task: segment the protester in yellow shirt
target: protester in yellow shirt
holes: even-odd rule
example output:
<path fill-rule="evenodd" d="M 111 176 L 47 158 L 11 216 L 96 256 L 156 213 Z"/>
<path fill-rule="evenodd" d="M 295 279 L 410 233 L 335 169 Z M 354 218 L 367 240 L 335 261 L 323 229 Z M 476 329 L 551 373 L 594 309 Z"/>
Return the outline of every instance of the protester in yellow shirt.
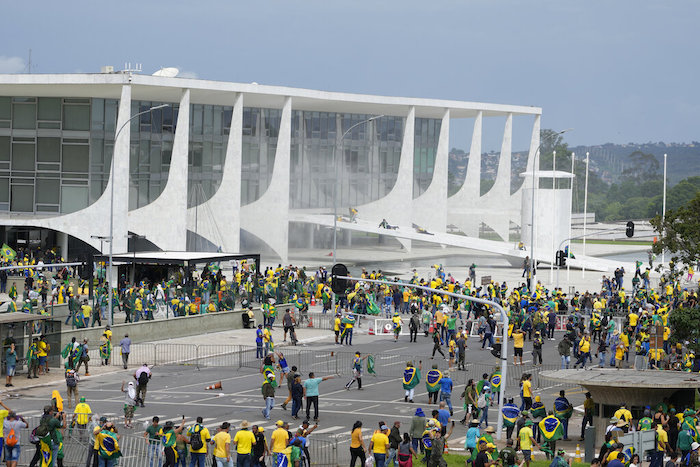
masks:
<path fill-rule="evenodd" d="M 224 422 L 221 426 L 220 431 L 212 438 L 215 446 L 213 454 L 217 461 L 230 466 L 231 459 L 230 450 L 231 437 L 229 433 L 230 427 L 230 422 Z"/>
<path fill-rule="evenodd" d="M 236 447 L 237 456 L 237 460 L 236 464 L 240 466 L 246 464 L 250 465 L 251 459 L 252 448 L 256 443 L 255 435 L 248 429 L 250 426 L 248 420 L 241 421 L 240 429 L 233 438 L 233 443 Z"/>
<path fill-rule="evenodd" d="M 273 453 L 282 453 L 287 446 L 288 445 L 289 437 L 287 430 L 285 428 L 285 424 L 282 420 L 278 420 L 276 423 L 277 428 L 273 432 L 271 436 L 271 443 L 272 445 L 271 449 Z"/>
<path fill-rule="evenodd" d="M 514 365 L 518 365 L 517 361 L 518 357 L 520 361 L 520 365 L 524 364 L 522 360 L 523 356 L 524 338 L 525 334 L 519 327 L 512 332 L 514 351 L 514 355 L 513 357 L 514 361 Z"/>

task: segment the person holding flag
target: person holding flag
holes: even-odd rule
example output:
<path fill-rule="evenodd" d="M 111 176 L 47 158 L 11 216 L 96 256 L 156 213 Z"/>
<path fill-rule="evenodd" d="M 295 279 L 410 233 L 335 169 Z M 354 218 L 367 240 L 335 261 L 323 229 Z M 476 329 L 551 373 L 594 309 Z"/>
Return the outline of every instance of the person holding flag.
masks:
<path fill-rule="evenodd" d="M 409 402 L 413 403 L 415 388 L 417 386 L 421 379 L 422 361 L 419 361 L 418 368 L 415 368 L 412 362 L 409 361 L 404 371 L 403 378 L 403 388 L 405 391 L 405 395 L 404 402 Z"/>
<path fill-rule="evenodd" d="M 395 342 L 397 342 L 400 334 L 403 322 L 403 321 L 399 315 L 398 311 L 395 311 L 392 318 L 392 323 Z"/>
<path fill-rule="evenodd" d="M 353 377 L 345 386 L 346 390 L 350 390 L 351 386 L 356 380 L 358 385 L 358 390 L 362 390 L 362 361 L 369 357 L 369 355 L 362 357 L 359 351 L 355 353 L 352 366 Z"/>
<path fill-rule="evenodd" d="M 15 250 L 14 250 L 9 246 L 5 243 L 4 242 L 0 250 L 0 253 L 4 259 L 8 262 L 10 262 L 15 260 L 17 255 Z"/>
<path fill-rule="evenodd" d="M 538 423 L 547 416 L 546 408 L 542 402 L 540 396 L 535 396 L 535 399 L 530 410 L 530 414 L 532 418 L 535 423 L 533 426 L 533 432 L 538 444 L 541 440 L 541 435 Z"/>
<path fill-rule="evenodd" d="M 343 345 L 344 341 L 347 345 L 352 346 L 352 341 L 353 331 L 356 319 L 354 313 L 347 313 L 340 322 L 343 327 L 341 334 L 340 344 Z"/>
<path fill-rule="evenodd" d="M 111 342 L 108 337 L 107 333 L 103 333 L 100 339 L 100 344 L 99 348 L 101 363 L 101 365 L 109 365 L 109 361 L 111 354 L 112 347 Z"/>

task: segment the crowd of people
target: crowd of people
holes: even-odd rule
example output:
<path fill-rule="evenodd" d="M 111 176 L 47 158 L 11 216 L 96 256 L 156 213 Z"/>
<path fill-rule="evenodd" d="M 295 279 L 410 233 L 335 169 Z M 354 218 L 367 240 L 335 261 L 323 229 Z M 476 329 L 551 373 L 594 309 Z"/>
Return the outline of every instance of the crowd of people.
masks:
<path fill-rule="evenodd" d="M 629 293 L 624 288 L 624 270 L 618 269 L 611 280 L 603 276 L 600 291 L 569 294 L 537 283 L 530 289 L 526 282 L 513 286 L 493 281 L 478 286 L 473 265 L 469 268 L 466 281 L 460 282 L 438 264 L 429 278 L 419 278 L 417 272 L 404 286 L 367 282 L 386 279 L 381 271 L 364 271 L 334 303 L 329 274 L 323 267 L 311 274 L 304 268 L 280 265 L 257 273 L 255 265 L 244 263 L 236 265 L 230 280 L 212 263 L 197 274 L 156 283 L 121 281 L 115 291 L 114 309 L 124 310 L 127 322 L 154 318 L 163 307 L 175 316 L 213 312 L 261 302 L 264 320 L 255 330 L 265 406 L 261 415 L 270 420 L 280 382 L 287 383 L 286 399 L 280 406 L 295 420 L 305 420 L 297 430 L 281 419 L 268 442 L 263 428 L 242 421 L 232 437 L 232 427 L 224 422 L 213 435 L 202 425 L 201 419 L 188 426 L 185 420 L 162 424 L 156 416 L 144 434 L 150 447 L 148 465 L 175 465 L 188 457 L 197 466 L 203 456 L 213 454 L 218 465 L 233 465 L 232 449 L 236 451 L 236 465 L 263 465 L 266 457 L 300 467 L 309 461 L 308 438 L 319 419 L 319 385 L 333 376 L 318 377 L 309 371 L 307 378 L 275 348 L 271 332 L 277 318 L 276 303 L 295 303 L 298 315 L 285 312 L 281 320 L 285 335 L 294 333 L 294 326 L 317 300 L 322 306 L 322 313 L 332 313 L 336 344 L 352 346 L 353 328 L 365 314 L 387 318 L 397 341 L 403 326 L 408 326 L 412 343 L 420 332 L 433 340 L 432 360 L 439 353 L 450 365 L 446 372 L 431 364 L 422 378 L 423 362 L 407 362 L 402 381 L 405 403 L 415 403 L 415 387 L 424 382 L 433 410 L 427 415 L 417 407 L 409 430 L 401 433 L 401 422 L 387 423 L 382 420 L 366 440 L 359 420 L 350 431 L 352 464 L 371 454 L 378 467 L 396 463 L 405 467 L 416 457 L 432 467 L 444 465 L 443 454 L 455 427 L 452 393 L 458 392 L 466 415 L 458 422 L 468 427 L 465 446 L 475 467 L 518 465 L 521 459 L 529 467 L 533 447 L 541 447 L 554 462 L 567 462 L 556 447 L 556 440 L 568 440 L 568 425 L 573 409 L 563 392 L 548 406 L 533 392 L 529 374 L 525 373 L 520 386 L 520 404 L 507 399 L 502 412 L 509 444 L 499 452 L 495 445 L 488 415 L 500 393 L 500 371 L 496 369 L 456 390 L 450 372 L 465 369 L 466 342 L 474 330 L 478 334 L 481 348 L 498 352 L 499 317 L 493 307 L 450 295 L 458 294 L 490 300 L 504 306 L 510 324 L 506 332 L 513 345 L 513 365 L 522 365 L 525 342 L 531 342 L 534 365 L 543 364 L 542 347 L 554 338 L 556 329 L 564 332 L 556 347 L 564 368 L 592 365 L 626 367 L 631 354 L 652 369 L 698 371 L 698 361 L 687 342 L 675 342 L 668 318 L 676 309 L 698 305 L 698 291 L 682 286 L 688 278 L 677 271 L 662 278 L 658 288 L 652 288 L 647 273 L 638 266 Z M 691 408 L 676 409 L 664 401 L 651 416 L 633 420 L 623 405 L 613 419 L 597 462 L 614 467 L 618 461 L 636 466 L 633 453 L 616 443 L 616 431 L 656 429 L 660 441 L 651 458 L 658 463 L 658 453 L 676 454 L 689 465 L 699 465 L 696 433 L 689 443 L 685 433 L 696 429 L 697 413 Z M 66 375 L 67 399 L 79 428 L 93 435 L 94 458 L 101 465 L 111 465 L 118 456 L 119 435 L 113 421 L 87 416 L 77 389 L 81 364 L 88 375 L 88 340 L 74 341 L 61 352 L 67 361 Z M 34 301 L 68 303 L 76 327 L 99 326 L 108 312 L 108 283 L 98 282 L 94 307 L 80 297 L 85 287 L 74 287 L 59 274 L 48 281 L 42 274 L 25 273 L 24 293 L 31 308 Z M 55 404 L 44 410 L 49 432 L 38 443 L 37 451 L 61 464 L 59 433 L 67 428 L 66 413 Z M 131 427 L 134 407 L 144 402 L 151 369 L 146 366 L 121 388 L 125 398 L 124 426 Z M 49 371 L 46 358 L 50 348 L 41 335 L 30 347 L 27 360 L 30 378 Z M 372 356 L 356 352 L 347 389 L 361 389 L 364 364 L 370 373 Z M 110 363 L 113 336 L 108 325 L 100 341 L 101 363 Z M 592 399 L 587 394 L 580 438 L 592 417 Z M 12 345 L 4 355 L 9 368 L 6 385 L 12 385 L 10 363 L 18 359 Z M 127 359 L 130 340 L 118 343 Z M 409 283 L 438 290 L 430 292 L 409 287 Z M 8 410 L 7 420 L 22 421 Z M 17 299 L 14 282 L 9 295 Z"/>

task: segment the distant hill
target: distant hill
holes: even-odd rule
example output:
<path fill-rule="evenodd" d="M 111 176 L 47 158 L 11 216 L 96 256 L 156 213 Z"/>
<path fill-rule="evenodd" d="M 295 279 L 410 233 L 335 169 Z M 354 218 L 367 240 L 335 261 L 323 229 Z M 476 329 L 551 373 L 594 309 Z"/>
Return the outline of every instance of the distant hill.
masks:
<path fill-rule="evenodd" d="M 628 156 L 637 151 L 653 155 L 659 161 L 659 176 L 663 170 L 663 153 L 668 154 L 667 171 L 670 185 L 674 185 L 685 178 L 700 175 L 700 142 L 680 143 L 649 142 L 641 144 L 630 143 L 626 144 L 616 144 L 608 143 L 601 145 L 568 147 L 571 151 L 576 152 L 576 160 L 583 160 L 586 152 L 590 153 L 590 169 L 599 175 L 602 180 L 609 184 L 619 182 L 623 171 L 634 164 Z M 454 180 L 463 180 L 465 175 L 468 161 L 468 154 L 462 149 L 454 148 L 450 151 L 449 162 L 449 171 Z M 499 153 L 495 152 L 482 153 L 482 180 L 494 180 L 497 172 Z M 513 188 L 519 185 L 518 174 L 524 171 L 527 159 L 527 151 L 513 151 L 512 170 Z"/>
<path fill-rule="evenodd" d="M 668 156 L 667 163 L 667 172 L 669 184 L 673 185 L 690 176 L 700 175 L 700 142 L 680 143 L 649 142 L 640 144 L 630 143 L 621 145 L 609 143 L 601 145 L 568 147 L 571 151 L 575 152 L 578 158 L 584 156 L 587 150 L 590 154 L 590 161 L 597 166 L 599 174 L 603 180 L 609 183 L 617 183 L 623 171 L 632 164 L 628 156 L 636 151 L 654 155 L 659 163 L 659 173 L 663 174 L 663 156 L 665 152 Z"/>

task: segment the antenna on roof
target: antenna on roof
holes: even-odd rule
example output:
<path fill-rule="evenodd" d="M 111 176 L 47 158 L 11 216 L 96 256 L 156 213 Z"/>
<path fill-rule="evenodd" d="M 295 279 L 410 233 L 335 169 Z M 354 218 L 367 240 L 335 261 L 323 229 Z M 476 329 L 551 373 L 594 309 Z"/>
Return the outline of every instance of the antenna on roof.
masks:
<path fill-rule="evenodd" d="M 138 73 L 142 72 L 142 64 L 138 63 L 135 63 L 133 67 L 131 62 L 125 62 L 124 68 L 121 73 Z"/>

